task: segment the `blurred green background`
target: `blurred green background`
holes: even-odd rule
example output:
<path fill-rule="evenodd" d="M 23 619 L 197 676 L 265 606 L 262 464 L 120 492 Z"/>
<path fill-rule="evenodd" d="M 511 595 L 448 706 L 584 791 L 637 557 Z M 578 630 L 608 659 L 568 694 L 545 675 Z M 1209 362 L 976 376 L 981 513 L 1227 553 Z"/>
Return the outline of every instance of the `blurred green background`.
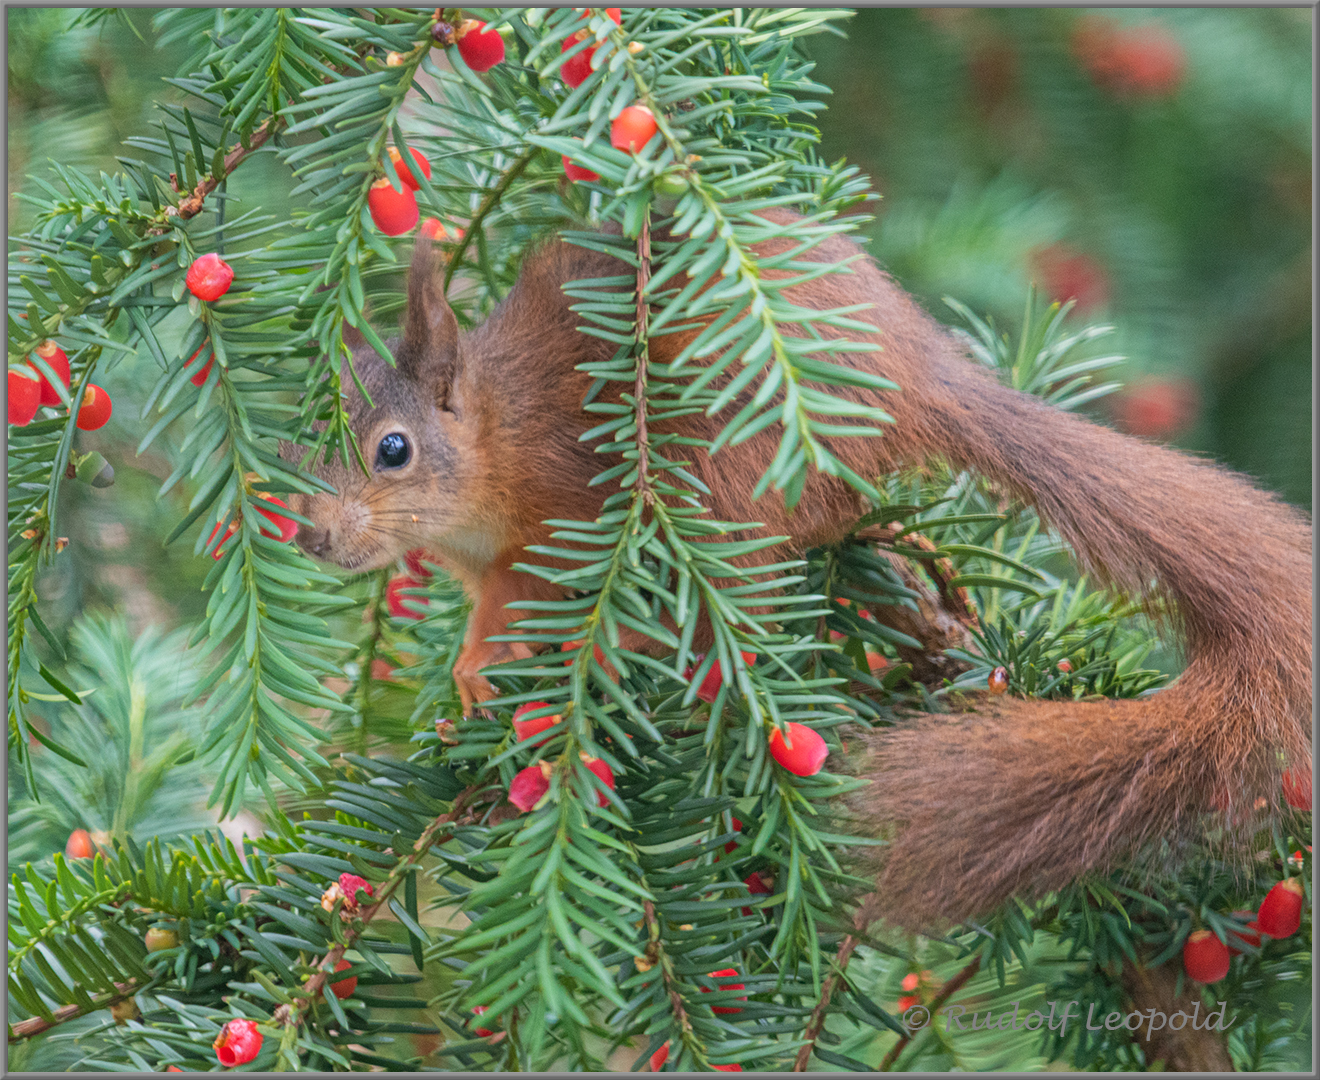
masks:
<path fill-rule="evenodd" d="M 862 9 L 846 25 L 846 39 L 824 34 L 809 40 L 820 81 L 834 90 L 821 121 L 823 159 L 846 157 L 869 173 L 881 198 L 870 206 L 870 251 L 940 319 L 956 324 L 946 294 L 1014 331 L 1032 280 L 1049 297 L 1078 299 L 1074 318 L 1114 323 L 1108 347 L 1129 357 L 1119 374 L 1129 388 L 1092 406 L 1092 413 L 1135 433 L 1170 442 L 1236 467 L 1296 504 L 1311 507 L 1311 12 L 1307 9 L 942 9 Z M 157 103 L 178 96 L 166 82 L 192 49 L 181 42 L 157 51 L 149 12 L 139 9 L 90 29 L 70 29 L 75 9 L 6 8 L 9 55 L 9 208 L 11 233 L 24 230 L 32 212 L 16 195 L 55 160 L 81 168 L 114 170 L 126 138 L 144 133 Z M 154 492 L 171 467 L 165 442 L 139 458 L 141 381 L 127 362 L 109 376 L 116 417 L 84 442 L 111 459 L 120 479 L 106 492 L 70 484 L 67 495 L 86 504 L 66 518 L 79 535 L 45 586 L 56 622 L 89 605 L 126 605 L 133 625 L 186 623 L 200 611 L 203 568 L 186 539 L 163 551 L 159 543 L 187 496 L 181 489 L 158 503 Z M 234 181 L 231 192 L 274 212 L 287 211 L 289 185 L 274 154 L 260 154 Z"/>
<path fill-rule="evenodd" d="M 809 42 L 820 82 L 834 89 L 820 122 L 822 159 L 846 157 L 870 175 L 880 199 L 865 209 L 870 252 L 940 320 L 958 322 L 942 297 L 954 297 L 1014 334 L 1032 283 L 1047 297 L 1077 300 L 1074 319 L 1114 324 L 1107 347 L 1129 357 L 1118 373 L 1128 387 L 1090 408 L 1100 420 L 1225 462 L 1309 511 L 1312 501 L 1311 180 L 1312 16 L 1310 9 L 942 9 L 864 9 L 845 25 L 847 38 L 820 35 Z M 157 52 L 149 11 L 138 9 L 93 29 L 70 29 L 77 9 L 8 8 L 8 210 L 11 235 L 31 225 L 32 213 L 19 197 L 34 174 L 50 178 L 50 159 L 88 171 L 112 171 L 128 137 L 145 134 L 157 104 L 181 99 L 167 83 L 196 44 L 179 42 Z M 160 545 L 192 495 L 181 486 L 159 500 L 156 489 L 173 468 L 167 437 L 139 457 L 142 401 L 151 382 L 128 360 L 104 381 L 116 405 L 110 425 L 80 437 L 80 448 L 101 450 L 117 470 L 111 489 L 66 484 L 63 518 L 72 543 L 41 582 L 46 619 L 62 635 L 77 612 L 117 610 L 135 639 L 150 624 L 171 632 L 196 620 L 206 599 L 199 589 L 211 562 L 191 556 L 191 534 L 168 549 Z M 49 854 L 75 826 L 110 828 L 120 793 L 82 790 L 78 807 L 24 804 L 22 858 Z M 152 649 L 180 657 L 177 638 L 147 638 L 133 656 L 111 657 L 90 630 L 76 651 L 89 672 L 156 679 L 166 701 L 191 677 L 177 667 L 152 674 Z M 172 768 L 173 791 L 141 792 L 138 835 L 172 835 L 199 823 L 180 807 L 204 801 L 204 780 Z M 277 214 L 290 210 L 287 174 L 273 154 L 262 153 L 233 178 L 229 193 Z M 1025 1046 L 999 1049 L 1016 1067 L 1040 1067 Z M 172 711 L 151 717 L 165 748 Z M 128 724 L 109 699 L 104 722 Z M 125 778 L 143 763 L 124 763 Z"/>

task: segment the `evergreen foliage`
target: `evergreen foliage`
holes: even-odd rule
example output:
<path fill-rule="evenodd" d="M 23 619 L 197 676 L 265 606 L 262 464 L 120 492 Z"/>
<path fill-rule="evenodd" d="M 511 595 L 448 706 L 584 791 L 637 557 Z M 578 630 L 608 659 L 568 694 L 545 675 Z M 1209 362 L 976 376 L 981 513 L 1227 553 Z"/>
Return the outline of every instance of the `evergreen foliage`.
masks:
<path fill-rule="evenodd" d="M 1137 696 L 1165 678 L 1141 666 L 1157 639 L 1144 613 L 1077 580 L 1062 546 L 1033 514 L 976 478 L 933 463 L 918 475 L 859 477 L 830 454 L 823 436 L 881 437 L 888 420 L 834 388 L 899 389 L 842 361 L 861 348 L 833 332 L 866 325 L 864 309 L 804 310 L 760 271 L 847 272 L 805 257 L 825 239 L 858 227 L 869 183 L 853 166 L 821 160 L 815 119 L 823 107 L 803 39 L 837 30 L 849 12 L 813 9 L 586 9 L 165 9 L 153 16 L 160 46 L 184 57 L 152 131 L 131 139 L 117 175 L 58 167 L 31 197 L 36 224 L 9 244 L 9 366 L 53 337 L 70 355 L 70 400 L 9 431 L 10 1062 L 108 1071 L 216 1068 L 212 1043 L 230 1018 L 255 1020 L 264 1042 L 250 1069 L 638 1069 L 667 1047 L 666 1069 L 979 1068 L 1063 1056 L 1086 1068 L 1145 1067 L 1135 1037 L 1010 1033 L 971 1042 L 904 1028 L 894 1001 L 902 974 L 932 969 L 922 1000 L 942 1006 L 939 986 L 994 1009 L 1018 992 L 1121 1003 L 1118 969 L 1141 950 L 1173 959 L 1194 926 L 1227 933 L 1229 909 L 1255 903 L 1311 838 L 1302 814 L 1248 870 L 1194 857 L 1180 876 L 1124 871 L 929 941 L 856 924 L 860 837 L 842 798 L 862 789 L 846 755 L 849 731 L 959 704 L 1000 665 L 1023 696 Z M 390 615 L 386 573 L 333 575 L 269 533 L 268 498 L 325 486 L 310 469 L 322 457 L 359 461 L 343 398 L 356 376 L 344 335 L 353 327 L 388 358 L 379 328 L 400 310 L 399 240 L 381 234 L 367 204 L 374 181 L 400 182 L 389 147 L 427 156 L 416 200 L 440 225 L 450 300 L 463 326 L 477 325 L 513 283 L 522 256 L 549 231 L 615 255 L 634 273 L 566 285 L 586 332 L 617 346 L 612 359 L 592 366 L 595 448 L 624 459 L 594 479 L 610 493 L 597 521 L 552 521 L 568 571 L 526 567 L 572 590 L 519 626 L 544 652 L 493 670 L 500 697 L 464 720 L 451 675 L 468 612 L 461 590 L 435 568 L 407 594 L 414 611 Z M 82 482 L 75 415 L 93 380 L 124 363 L 155 374 L 142 411 L 140 450 L 166 442 L 174 470 L 159 486 L 189 499 L 168 536 L 208 564 L 205 612 L 186 635 L 130 634 L 122 618 L 80 616 L 66 646 L 43 618 L 35 582 L 60 557 L 64 486 Z M 779 448 L 757 491 L 795 504 L 810 469 L 841 477 L 873 505 L 848 542 L 772 563 L 773 538 L 738 540 L 753 523 L 711 521 L 686 461 L 770 428 Z M 1111 392 L 1099 328 L 1029 295 L 1016 341 L 954 300 L 972 355 L 1014 386 L 1071 409 Z M 1309 910 L 1299 937 L 1249 950 L 1206 996 L 1256 1006 L 1229 1046 L 1240 1067 L 1270 1068 L 1309 1025 L 1293 1012 L 1311 944 Z M 977 617 L 943 681 L 912 677 L 926 643 L 873 612 L 916 611 L 930 593 L 959 598 Z M 767 735 L 793 721 L 822 733 L 840 770 L 798 778 L 772 761 Z M 230 195 L 229 177 L 260 157 L 278 161 L 295 214 L 275 214 Z M 505 31 L 506 61 L 479 75 L 438 39 L 468 16 Z M 610 146 L 609 121 L 633 102 L 652 109 L 659 133 L 636 155 Z M 185 271 L 207 251 L 234 265 L 234 287 L 216 302 L 188 295 Z M 649 433 L 648 423 L 702 409 L 724 423 L 709 445 Z M 647 343 L 703 314 L 715 319 L 672 364 L 647 364 Z M 510 714 L 527 702 L 546 702 L 563 720 L 539 745 L 516 741 Z M 197 812 L 203 802 L 224 817 L 260 812 L 264 835 L 232 841 Z M 546 775 L 547 793 L 522 814 L 504 796 L 525 769 Z M 76 826 L 90 830 L 94 857 L 48 856 Z M 574 89 L 558 77 L 574 48 L 592 52 L 591 74 Z M 698 611 L 711 620 L 716 644 L 703 658 L 691 649 Z M 751 246 L 778 235 L 794 242 L 787 256 L 759 261 Z M 663 660 L 625 647 L 622 630 L 663 645 Z M 781 205 L 805 215 L 779 227 L 756 215 Z M 625 386 L 621 407 L 595 400 L 611 381 Z M 282 439 L 307 448 L 299 465 L 278 456 Z M 178 942 L 149 952 L 150 929 L 172 931 Z M 568 184 L 563 158 L 599 175 Z M 697 689 L 718 666 L 720 689 L 706 702 Z M 741 389 L 756 390 L 745 410 L 727 408 Z M 341 1001 L 329 976 L 358 980 Z M 118 17 L 96 8 L 79 25 Z"/>

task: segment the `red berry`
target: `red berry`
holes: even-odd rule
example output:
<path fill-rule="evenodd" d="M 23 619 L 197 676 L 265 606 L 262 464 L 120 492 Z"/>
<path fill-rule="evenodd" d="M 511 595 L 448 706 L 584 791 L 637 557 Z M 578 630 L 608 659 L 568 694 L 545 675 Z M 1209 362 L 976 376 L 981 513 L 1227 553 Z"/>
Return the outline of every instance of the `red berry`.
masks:
<path fill-rule="evenodd" d="M 212 553 L 214 559 L 218 560 L 224 556 L 224 543 L 237 531 L 238 525 L 236 521 L 232 521 L 225 531 L 223 536 L 219 543 L 215 547 Z M 214 541 L 221 528 L 221 524 L 217 523 L 214 527 L 208 538 L 207 547 Z"/>
<path fill-rule="evenodd" d="M 358 980 L 356 976 L 351 976 L 331 983 L 331 990 L 338 999 L 342 1000 L 350 997 L 355 992 Z M 353 966 L 351 962 L 341 958 L 336 964 L 334 969 L 336 973 L 349 969 Z"/>
<path fill-rule="evenodd" d="M 915 995 L 907 995 L 899 998 L 895 1007 L 899 1013 L 904 1013 L 915 1005 L 919 1004 L 920 998 Z"/>
<path fill-rule="evenodd" d="M 724 850 L 727 855 L 737 848 L 737 841 L 730 841 L 725 844 Z M 743 828 L 743 823 L 735 817 L 732 819 L 733 829 L 738 832 L 741 832 Z"/>
<path fill-rule="evenodd" d="M 1194 385 L 1188 380 L 1176 379 L 1147 378 L 1136 381 L 1112 399 L 1111 408 L 1115 420 L 1122 429 L 1131 434 L 1146 438 L 1167 439 L 1182 431 L 1194 421 L 1199 409 L 1199 396 Z"/>
<path fill-rule="evenodd" d="M 1065 674 L 1070 674 L 1073 670 L 1071 662 L 1066 659 L 1062 659 L 1056 664 L 1058 672 Z"/>
<path fill-rule="evenodd" d="M 636 153 L 643 149 L 658 129 L 654 116 L 650 109 L 642 105 L 632 105 L 622 110 L 611 124 L 611 145 L 618 149 Z"/>
<path fill-rule="evenodd" d="M 338 881 L 340 889 L 344 895 L 346 906 L 355 907 L 359 904 L 358 895 L 359 891 L 365 892 L 368 897 L 372 897 L 374 893 L 373 886 L 363 878 L 357 875 L 345 872 L 340 875 Z"/>
<path fill-rule="evenodd" d="M 229 290 L 235 271 L 216 253 L 207 253 L 194 260 L 187 272 L 185 280 L 189 290 L 200 299 L 208 302 L 217 300 Z"/>
<path fill-rule="evenodd" d="M 649 1061 L 650 1071 L 654 1073 L 661 1071 L 668 1057 L 669 1051 L 669 1044 L 667 1041 L 657 1050 L 651 1055 Z"/>
<path fill-rule="evenodd" d="M 41 398 L 41 384 L 35 375 L 10 368 L 8 372 L 7 385 L 7 401 L 8 423 L 18 426 L 26 426 L 34 417 L 39 407 Z"/>
<path fill-rule="evenodd" d="M 621 25 L 621 8 L 606 8 L 605 11 L 606 16 L 616 23 L 616 25 Z"/>
<path fill-rule="evenodd" d="M 722 666 L 717 660 L 707 673 L 699 687 L 696 696 L 701 700 L 708 703 L 713 703 L 718 695 L 723 683 Z M 701 654 L 696 657 L 696 662 L 688 668 L 685 674 L 686 679 L 690 682 L 706 654 Z M 756 654 L 745 652 L 740 652 L 744 662 L 749 666 L 755 663 Z"/>
<path fill-rule="evenodd" d="M 70 367 L 67 355 L 58 344 L 51 340 L 47 340 L 37 347 L 35 351 L 63 382 L 66 390 L 70 387 Z M 42 374 L 40 380 L 41 391 L 40 404 L 51 406 L 61 404 L 61 399 L 58 392 Z"/>
<path fill-rule="evenodd" d="M 403 559 L 412 577 L 416 580 L 422 580 L 432 577 L 432 572 L 423 565 L 423 560 L 430 557 L 424 549 L 417 548 L 407 551 Z"/>
<path fill-rule="evenodd" d="M 602 759 L 583 755 L 583 760 L 589 770 L 597 776 L 611 792 L 615 788 L 615 778 L 611 768 Z M 598 804 L 602 807 L 608 806 L 610 799 L 602 792 L 597 792 Z"/>
<path fill-rule="evenodd" d="M 403 590 L 419 589 L 423 587 L 421 583 L 405 575 L 396 575 L 390 579 L 386 589 L 387 608 L 391 616 L 404 619 L 421 620 L 426 616 L 415 609 L 412 605 L 425 605 L 426 601 L 420 598 L 403 595 Z"/>
<path fill-rule="evenodd" d="M 204 364 L 191 376 L 190 381 L 195 386 L 202 387 L 209 375 L 214 359 L 214 353 L 210 354 Z M 186 366 L 191 366 L 208 346 L 205 342 L 189 359 Z"/>
<path fill-rule="evenodd" d="M 1283 773 L 1283 790 L 1286 802 L 1292 808 L 1311 811 L 1313 804 L 1312 777 L 1309 772 L 1290 769 Z"/>
<path fill-rule="evenodd" d="M 431 240 L 443 239 L 446 234 L 445 230 L 441 222 L 436 218 L 432 217 L 428 217 L 422 221 L 419 231 L 419 237 Z"/>
<path fill-rule="evenodd" d="M 66 844 L 65 855 L 67 859 L 92 858 L 95 854 L 95 849 L 89 833 L 85 830 L 80 828 L 73 831 L 70 835 Z"/>
<path fill-rule="evenodd" d="M 574 641 L 566 642 L 561 646 L 561 652 L 577 651 L 584 643 L 583 639 L 579 639 Z M 593 654 L 597 663 L 604 664 L 605 658 L 602 649 L 598 644 L 593 647 Z M 574 658 L 570 658 L 564 662 L 565 666 L 569 666 L 574 662 Z"/>
<path fill-rule="evenodd" d="M 486 24 L 478 20 L 470 20 L 465 24 L 467 28 L 457 42 L 457 48 L 463 60 L 472 71 L 479 73 L 485 72 L 505 60 L 505 47 L 503 39 L 497 31 L 486 28 Z"/>
<path fill-rule="evenodd" d="M 276 539 L 283 544 L 292 540 L 298 531 L 299 525 L 296 521 L 259 506 L 257 512 L 269 521 L 270 526 L 263 524 L 260 528 L 261 534 Z M 258 494 L 258 498 L 266 502 L 289 510 L 288 504 L 273 495 L 266 494 Z"/>
<path fill-rule="evenodd" d="M 516 774 L 510 785 L 508 796 L 510 802 L 524 812 L 532 810 L 549 789 L 549 781 L 541 762 L 522 770 Z"/>
<path fill-rule="evenodd" d="M 1078 21 L 1072 39 L 1072 49 L 1096 85 L 1117 95 L 1163 96 L 1174 92 L 1182 79 L 1185 67 L 1185 56 L 1180 43 L 1161 27 L 1151 24 L 1126 30 L 1116 27 L 1109 19 L 1087 16 Z"/>
<path fill-rule="evenodd" d="M 368 195 L 368 206 L 370 215 L 377 228 L 386 235 L 397 236 L 410 231 L 418 223 L 419 211 L 413 191 L 405 185 L 402 191 L 395 189 L 388 179 L 382 178 L 373 184 Z"/>
<path fill-rule="evenodd" d="M 403 162 L 401 153 L 396 147 L 390 146 L 388 150 L 388 154 L 399 178 L 406 186 L 415 191 L 421 186 L 408 165 Z M 415 148 L 410 148 L 410 154 L 423 175 L 429 180 L 431 176 L 431 167 L 428 160 Z"/>
<path fill-rule="evenodd" d="M 1234 942 L 1240 942 L 1255 948 L 1259 948 L 1261 944 L 1260 930 L 1254 913 L 1249 911 L 1233 911 L 1233 916 L 1237 919 L 1246 923 L 1247 930 L 1238 930 L 1230 929 L 1227 934 L 1229 952 L 1236 954 L 1243 952 L 1242 948 L 1236 946 Z"/>
<path fill-rule="evenodd" d="M 769 744 L 771 756 L 782 766 L 794 775 L 806 777 L 820 772 L 828 755 L 828 747 L 818 732 L 800 723 L 788 723 L 788 742 L 779 728 L 775 728 L 770 735 Z"/>
<path fill-rule="evenodd" d="M 163 927 L 151 927 L 145 932 L 144 941 L 148 953 L 174 948 L 179 945 L 179 939 L 176 931 Z"/>
<path fill-rule="evenodd" d="M 1049 298 L 1062 302 L 1074 299 L 1077 312 L 1089 311 L 1103 306 L 1108 302 L 1109 288 L 1107 274 L 1099 263 L 1089 255 L 1078 252 L 1062 244 L 1054 244 L 1035 251 L 1031 257 L 1031 272 L 1039 281 L 1042 290 Z"/>
<path fill-rule="evenodd" d="M 99 429 L 108 421 L 112 412 L 112 403 L 109 395 L 105 390 L 93 384 L 88 384 L 77 415 L 76 426 L 81 430 L 90 431 Z"/>
<path fill-rule="evenodd" d="M 1169 95 L 1175 91 L 1182 80 L 1185 66 L 1185 58 L 1181 45 L 1168 33 L 1161 28 L 1151 25 L 1130 32 L 1122 43 L 1120 55 L 1123 70 L 1121 88 L 1136 94 L 1154 97 Z"/>
<path fill-rule="evenodd" d="M 558 725 L 563 718 L 558 714 L 544 715 L 525 720 L 520 719 L 521 715 L 550 706 L 548 702 L 539 701 L 524 704 L 518 707 L 513 714 L 513 724 L 518 742 L 526 741 L 543 731 Z M 531 744 L 535 747 L 542 745 L 556 734 L 552 732 L 539 740 Z"/>
<path fill-rule="evenodd" d="M 737 977 L 740 973 L 735 969 L 729 968 L 711 972 L 708 976 L 718 979 L 728 977 Z M 745 989 L 744 983 L 728 981 L 717 984 L 719 989 L 728 991 Z M 718 1006 L 712 1006 L 712 1011 L 718 1014 L 729 1014 L 741 1012 L 741 1008 L 734 1006 Z M 709 988 L 701 987 L 703 993 L 711 992 Z M 746 1001 L 746 996 L 735 999 Z"/>
<path fill-rule="evenodd" d="M 1304 899 L 1303 887 L 1299 878 L 1289 878 L 1274 884 L 1262 903 L 1256 920 L 1260 930 L 1272 938 L 1279 939 L 1290 937 L 1299 930 Z"/>
<path fill-rule="evenodd" d="M 768 895 L 772 893 L 772 890 L 761 877 L 759 873 L 754 871 L 743 881 L 747 886 L 750 894 L 755 895 Z"/>
<path fill-rule="evenodd" d="M 1196 930 L 1190 934 L 1184 946 L 1183 955 L 1184 968 L 1190 978 L 1201 983 L 1215 983 L 1228 973 L 1231 958 L 1228 946 L 1209 930 Z"/>
<path fill-rule="evenodd" d="M 571 88 L 576 88 L 591 75 L 591 58 L 594 54 L 594 49 L 586 48 L 563 63 L 559 70 L 559 77 Z M 580 30 L 564 40 L 561 46 L 561 52 L 568 52 L 589 36 L 589 30 Z"/>
<path fill-rule="evenodd" d="M 371 668 L 371 677 L 378 681 L 391 681 L 391 676 L 395 669 L 387 660 L 377 658 L 372 661 Z"/>
<path fill-rule="evenodd" d="M 903 978 L 901 985 L 903 990 L 910 992 L 916 990 L 920 982 L 920 978 L 917 973 L 911 972 Z"/>
<path fill-rule="evenodd" d="M 1008 690 L 1009 684 L 1009 678 L 1007 669 L 1003 667 L 998 667 L 993 670 L 988 679 L 988 688 L 991 694 L 999 695 L 1004 693 Z"/>
<path fill-rule="evenodd" d="M 481 1037 L 489 1037 L 494 1035 L 493 1030 L 483 1027 L 476 1027 L 473 1029 L 475 1034 Z M 473 1007 L 473 1013 L 478 1016 L 485 1014 L 488 1010 L 488 1006 L 481 1005 Z"/>
<path fill-rule="evenodd" d="M 167 1072 L 183 1072 L 184 1070 L 179 1067 L 174 1065 L 167 1066 Z"/>
<path fill-rule="evenodd" d="M 717 1064 L 711 1063 L 712 1070 L 727 1072 L 742 1072 L 741 1065 L 736 1063 L 730 1064 Z"/>
<path fill-rule="evenodd" d="M 219 1062 L 227 1068 L 253 1061 L 260 1051 L 263 1038 L 254 1021 L 246 1019 L 235 1019 L 226 1023 L 213 1043 Z"/>
<path fill-rule="evenodd" d="M 573 163 L 567 155 L 561 155 L 565 174 L 572 182 L 585 181 L 598 181 L 601 177 L 591 170 Z"/>

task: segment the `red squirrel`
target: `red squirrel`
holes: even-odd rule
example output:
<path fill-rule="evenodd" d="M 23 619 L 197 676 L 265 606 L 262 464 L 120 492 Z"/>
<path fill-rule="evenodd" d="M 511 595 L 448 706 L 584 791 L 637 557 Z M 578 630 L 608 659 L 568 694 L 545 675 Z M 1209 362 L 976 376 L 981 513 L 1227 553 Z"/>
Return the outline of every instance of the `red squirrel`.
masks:
<path fill-rule="evenodd" d="M 970 918 L 1017 894 L 1039 895 L 1129 854 L 1145 841 L 1191 836 L 1218 809 L 1220 822 L 1242 819 L 1263 798 L 1276 807 L 1283 769 L 1311 773 L 1311 525 L 1304 515 L 1217 466 L 1116 432 L 1003 385 L 872 261 L 862 257 L 846 273 L 826 274 L 787 290 L 795 303 L 823 310 L 866 302 L 875 333 L 847 332 L 881 347 L 846 359 L 899 384 L 896 393 L 848 387 L 847 393 L 892 415 L 882 438 L 831 438 L 830 450 L 858 475 L 873 477 L 934 458 L 978 473 L 1035 508 L 1070 543 L 1085 570 L 1117 588 L 1172 600 L 1189 661 L 1177 683 L 1146 699 L 1086 703 L 1001 699 L 972 714 L 924 718 L 870 734 L 868 810 L 896 834 L 884 853 L 879 891 L 886 914 L 913 923 Z M 594 520 L 607 492 L 587 483 L 611 462 L 577 437 L 600 420 L 581 409 L 591 380 L 576 365 L 609 359 L 615 347 L 583 333 L 561 286 L 572 280 L 629 272 L 609 256 L 557 241 L 529 256 L 514 287 L 482 326 L 462 335 L 442 292 L 435 253 L 421 240 L 413 255 L 402 338 L 392 345 L 397 370 L 363 347 L 354 358 L 373 405 L 351 394 L 351 421 L 371 473 L 332 464 L 317 467 L 340 494 L 294 495 L 291 506 L 318 524 L 297 536 L 305 551 L 361 571 L 386 566 L 412 547 L 431 551 L 463 585 L 475 608 L 454 674 L 466 707 L 494 695 L 480 668 L 533 653 L 526 645 L 486 641 L 531 614 L 519 602 L 563 598 L 555 586 L 510 566 L 535 560 L 526 547 L 551 542 L 545 519 Z M 791 513 L 778 497 L 751 497 L 778 444 L 774 428 L 710 457 L 693 453 L 691 471 L 710 491 L 702 502 L 721 521 L 763 521 L 766 534 L 792 537 L 783 554 L 846 538 L 867 508 L 843 481 L 813 472 Z M 697 414 L 669 421 L 662 429 L 713 439 L 724 419 Z M 804 257 L 837 263 L 860 254 L 851 240 L 835 235 Z M 698 330 L 651 339 L 651 360 L 670 362 Z M 757 244 L 762 259 L 789 248 L 788 239 Z M 785 223 L 792 213 L 768 209 L 763 217 Z"/>

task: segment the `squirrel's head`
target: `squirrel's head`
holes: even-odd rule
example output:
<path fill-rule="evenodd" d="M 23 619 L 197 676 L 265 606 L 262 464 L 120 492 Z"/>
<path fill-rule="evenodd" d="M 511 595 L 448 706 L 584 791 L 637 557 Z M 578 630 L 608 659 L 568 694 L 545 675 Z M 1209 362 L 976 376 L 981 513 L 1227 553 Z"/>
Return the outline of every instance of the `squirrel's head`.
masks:
<path fill-rule="evenodd" d="M 433 546 L 449 533 L 470 533 L 474 523 L 467 504 L 473 496 L 475 417 L 468 414 L 460 387 L 461 349 L 457 321 L 443 294 L 431 241 L 419 239 L 409 272 L 407 306 L 402 337 L 388 343 L 396 363 L 391 367 L 364 342 L 354 350 L 354 367 L 366 391 L 365 397 L 344 371 L 345 397 L 353 431 L 368 471 L 351 455 L 348 467 L 337 461 L 312 463 L 313 472 L 333 486 L 336 494 L 294 494 L 290 507 L 317 524 L 300 528 L 296 541 L 307 553 L 349 569 L 368 570 L 384 566 L 411 548 Z M 286 460 L 300 460 L 304 451 L 286 442 L 280 451 Z"/>

